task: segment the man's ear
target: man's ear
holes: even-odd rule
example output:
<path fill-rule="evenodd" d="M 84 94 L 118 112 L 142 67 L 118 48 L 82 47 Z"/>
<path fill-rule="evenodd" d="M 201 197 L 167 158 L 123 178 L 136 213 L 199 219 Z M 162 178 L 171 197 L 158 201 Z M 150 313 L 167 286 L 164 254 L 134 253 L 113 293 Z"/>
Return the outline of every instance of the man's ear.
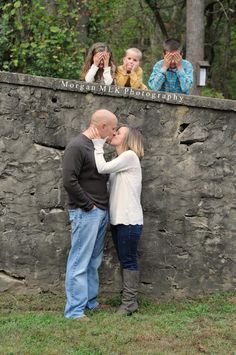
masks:
<path fill-rule="evenodd" d="M 106 125 L 105 123 L 102 123 L 100 127 L 101 127 L 102 130 L 105 129 Z"/>

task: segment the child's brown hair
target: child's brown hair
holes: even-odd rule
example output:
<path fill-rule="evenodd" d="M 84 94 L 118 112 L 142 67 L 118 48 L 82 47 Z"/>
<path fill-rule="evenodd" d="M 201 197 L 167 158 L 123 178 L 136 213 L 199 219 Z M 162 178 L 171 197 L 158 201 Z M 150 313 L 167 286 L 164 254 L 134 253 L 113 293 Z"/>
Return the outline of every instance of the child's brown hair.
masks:
<path fill-rule="evenodd" d="M 85 60 L 81 73 L 81 77 L 80 79 L 84 81 L 86 75 L 93 63 L 93 58 L 96 53 L 106 51 L 110 53 L 109 64 L 109 65 L 111 68 L 111 76 L 114 77 L 116 67 L 114 61 L 112 54 L 112 52 L 108 45 L 104 43 L 99 42 L 94 44 L 89 48 L 89 49 L 88 53 L 85 59 Z M 98 79 L 100 74 L 99 71 L 96 73 L 95 80 L 95 81 Z"/>

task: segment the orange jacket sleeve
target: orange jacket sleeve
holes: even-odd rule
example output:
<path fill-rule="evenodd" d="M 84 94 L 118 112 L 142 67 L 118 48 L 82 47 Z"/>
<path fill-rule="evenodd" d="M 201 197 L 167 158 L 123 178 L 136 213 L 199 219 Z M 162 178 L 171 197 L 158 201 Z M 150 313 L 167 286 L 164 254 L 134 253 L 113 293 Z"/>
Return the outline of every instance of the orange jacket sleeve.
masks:
<path fill-rule="evenodd" d="M 127 74 L 124 70 L 122 66 L 119 66 L 117 69 L 115 77 L 115 83 L 117 86 L 121 86 L 124 87 L 128 81 L 129 79 L 130 81 L 130 87 L 133 88 L 147 90 L 147 87 L 143 84 L 142 80 L 143 72 L 141 68 L 142 67 L 139 67 L 134 71 L 129 74 Z"/>

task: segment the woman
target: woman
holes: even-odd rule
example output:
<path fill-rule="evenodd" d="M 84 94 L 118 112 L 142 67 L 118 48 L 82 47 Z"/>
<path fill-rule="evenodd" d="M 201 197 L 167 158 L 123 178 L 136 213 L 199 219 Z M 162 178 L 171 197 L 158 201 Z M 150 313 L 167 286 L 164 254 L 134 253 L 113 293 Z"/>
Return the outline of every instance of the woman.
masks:
<path fill-rule="evenodd" d="M 138 129 L 126 126 L 121 126 L 113 137 L 110 144 L 116 148 L 117 157 L 109 162 L 105 162 L 103 147 L 105 140 L 100 138 L 96 129 L 93 129 L 92 136 L 95 149 L 95 159 L 98 172 L 102 174 L 110 174 L 109 182 L 110 196 L 110 219 L 112 236 L 119 260 L 122 268 L 123 284 L 122 303 L 118 310 L 119 314 L 129 315 L 138 309 L 137 299 L 139 278 L 139 269 L 137 259 L 137 249 L 143 226 L 143 214 L 140 200 L 141 190 L 142 174 L 140 160 L 144 155 L 143 140 L 142 135 Z"/>
<path fill-rule="evenodd" d="M 81 76 L 81 80 L 91 83 L 96 82 L 101 83 L 107 85 L 111 85 L 113 82 L 116 67 L 113 58 L 112 53 L 109 47 L 104 43 L 99 42 L 92 45 L 89 50 L 84 63 L 82 70 Z"/>

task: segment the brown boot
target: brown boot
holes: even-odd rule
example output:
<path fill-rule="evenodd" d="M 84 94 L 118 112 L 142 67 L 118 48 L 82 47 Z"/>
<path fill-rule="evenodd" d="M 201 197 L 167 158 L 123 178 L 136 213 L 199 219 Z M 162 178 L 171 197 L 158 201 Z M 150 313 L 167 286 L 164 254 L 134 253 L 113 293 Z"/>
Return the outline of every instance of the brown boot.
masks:
<path fill-rule="evenodd" d="M 121 263 L 120 266 L 120 270 L 121 282 L 121 286 L 122 284 L 120 291 L 120 296 L 122 299 L 123 291 L 123 269 Z"/>
<path fill-rule="evenodd" d="M 123 269 L 123 288 L 122 303 L 117 312 L 118 314 L 125 315 L 130 315 L 138 309 L 137 297 L 138 293 L 139 277 L 139 271 L 133 270 Z"/>

